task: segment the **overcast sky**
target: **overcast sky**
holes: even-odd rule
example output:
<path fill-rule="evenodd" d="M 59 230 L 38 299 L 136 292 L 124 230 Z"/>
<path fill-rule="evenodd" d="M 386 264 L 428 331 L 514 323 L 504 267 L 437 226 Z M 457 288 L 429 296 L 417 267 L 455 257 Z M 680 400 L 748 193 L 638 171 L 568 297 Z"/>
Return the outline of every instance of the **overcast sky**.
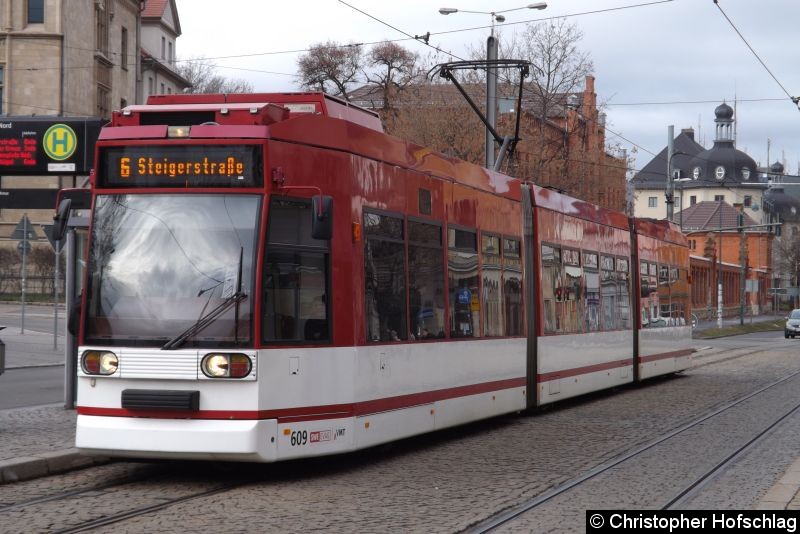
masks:
<path fill-rule="evenodd" d="M 714 139 L 714 108 L 724 100 L 732 105 L 737 98 L 737 145 L 762 165 L 767 163 L 768 138 L 770 142 L 769 162 L 784 160 L 790 173 L 800 173 L 800 112 L 786 94 L 800 96 L 800 0 L 719 0 L 718 6 L 711 0 L 548 0 L 548 8 L 542 11 L 524 9 L 505 13 L 507 23 L 500 30 L 506 36 L 522 28 L 521 22 L 567 16 L 584 34 L 579 48 L 589 53 L 594 63 L 598 101 L 607 104 L 607 142 L 638 151 L 635 167 L 641 168 L 666 145 L 668 124 L 674 125 L 676 133 L 689 126 L 695 129 L 695 138 L 710 148 Z M 296 62 L 301 50 L 324 40 L 365 43 L 405 38 L 397 29 L 415 36 L 431 32 L 430 43 L 465 58 L 467 47 L 482 46 L 488 33 L 489 15 L 463 13 L 441 16 L 437 8 L 450 7 L 476 11 L 505 10 L 527 5 L 525 1 L 495 0 L 405 0 L 401 2 L 358 0 L 310 0 L 291 2 L 256 0 L 177 0 L 182 33 L 177 43 L 178 58 L 211 57 L 222 75 L 249 80 L 257 92 L 296 90 Z M 424 56 L 433 50 L 418 41 L 410 40 L 400 43 Z M 773 74 L 777 83 L 723 15 L 723 11 Z M 353 6 L 393 26 L 397 31 L 357 11 Z"/>

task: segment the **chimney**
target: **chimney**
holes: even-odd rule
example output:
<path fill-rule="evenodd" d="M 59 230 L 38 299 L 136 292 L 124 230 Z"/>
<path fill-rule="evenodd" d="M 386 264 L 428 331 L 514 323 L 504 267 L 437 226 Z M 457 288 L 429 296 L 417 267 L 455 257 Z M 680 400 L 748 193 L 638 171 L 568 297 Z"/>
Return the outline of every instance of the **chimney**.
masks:
<path fill-rule="evenodd" d="M 681 130 L 681 134 L 686 134 L 690 139 L 694 140 L 694 129 L 690 127 L 691 128 L 685 128 Z"/>

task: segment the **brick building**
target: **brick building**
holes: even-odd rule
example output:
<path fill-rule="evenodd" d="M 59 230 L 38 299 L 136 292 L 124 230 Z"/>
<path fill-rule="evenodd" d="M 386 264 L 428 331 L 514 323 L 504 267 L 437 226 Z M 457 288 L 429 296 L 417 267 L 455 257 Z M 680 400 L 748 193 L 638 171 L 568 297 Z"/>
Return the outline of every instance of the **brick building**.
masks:
<path fill-rule="evenodd" d="M 772 282 L 772 252 L 774 235 L 765 229 L 750 229 L 740 232 L 734 229 L 738 226 L 741 213 L 743 226 L 755 225 L 756 221 L 743 212 L 743 206 L 733 207 L 724 202 L 701 201 L 683 211 L 683 230 L 689 241 L 692 278 L 692 305 L 696 314 L 715 316 L 718 303 L 717 287 L 721 280 L 723 287 L 723 307 L 725 315 L 736 315 L 740 312 L 742 279 L 749 281 L 750 291 L 746 291 L 746 312 L 756 314 L 771 305 L 768 290 Z"/>
<path fill-rule="evenodd" d="M 523 95 L 520 134 L 515 160 L 504 170 L 509 174 L 545 187 L 553 187 L 573 196 L 619 211 L 626 211 L 627 162 L 624 155 L 618 157 L 609 153 L 605 145 L 605 115 L 598 110 L 593 77 L 587 76 L 583 92 L 548 96 L 547 106 L 543 106 L 534 86 L 526 84 Z M 439 83 L 410 86 L 393 94 L 391 108 L 385 109 L 383 92 L 375 86 L 364 86 L 350 93 L 351 101 L 358 105 L 380 111 L 388 133 L 452 156 L 479 164 L 484 164 L 484 126 L 453 85 Z M 500 84 L 499 89 L 497 130 L 502 134 L 513 135 L 516 117 L 514 92 L 516 88 Z M 469 84 L 464 87 L 476 102 L 485 102 L 485 85 Z"/>

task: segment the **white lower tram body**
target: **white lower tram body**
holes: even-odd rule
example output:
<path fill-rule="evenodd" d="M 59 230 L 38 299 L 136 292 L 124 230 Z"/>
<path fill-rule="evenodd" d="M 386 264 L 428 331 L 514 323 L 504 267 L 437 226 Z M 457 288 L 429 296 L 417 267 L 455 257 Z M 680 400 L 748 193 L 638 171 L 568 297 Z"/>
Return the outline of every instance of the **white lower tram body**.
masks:
<path fill-rule="evenodd" d="M 113 377 L 90 377 L 79 371 L 76 447 L 85 453 L 131 457 L 217 459 L 244 461 L 269 461 L 346 452 L 526 408 L 524 339 L 505 339 L 488 341 L 437 342 L 364 347 L 272 349 L 245 352 L 256 357 L 255 379 L 205 379 L 198 365 L 206 351 L 188 350 L 169 351 L 111 348 L 119 357 L 119 368 Z M 199 390 L 199 419 L 164 418 L 127 416 L 121 408 L 121 396 L 124 389 L 150 390 Z M 181 367 L 180 376 L 166 377 L 163 369 Z M 240 418 L 248 411 L 250 419 Z M 193 368 L 185 364 L 194 360 Z"/>
<path fill-rule="evenodd" d="M 79 371 L 76 446 L 84 453 L 139 458 L 179 458 L 266 462 L 347 452 L 526 408 L 526 339 L 508 339 L 396 344 L 360 347 L 290 348 L 243 351 L 254 359 L 253 373 L 245 379 L 207 379 L 200 370 L 200 359 L 210 351 L 108 348 L 119 356 L 118 372 L 109 377 L 89 376 Z M 632 331 L 620 331 L 591 334 L 542 337 L 538 339 L 538 371 L 539 405 L 632 382 Z M 120 408 L 123 390 L 199 390 L 199 411 L 159 418 L 156 411 L 140 414 Z M 688 367 L 687 359 L 658 359 L 658 375 Z M 675 337 L 669 351 L 675 351 Z"/>

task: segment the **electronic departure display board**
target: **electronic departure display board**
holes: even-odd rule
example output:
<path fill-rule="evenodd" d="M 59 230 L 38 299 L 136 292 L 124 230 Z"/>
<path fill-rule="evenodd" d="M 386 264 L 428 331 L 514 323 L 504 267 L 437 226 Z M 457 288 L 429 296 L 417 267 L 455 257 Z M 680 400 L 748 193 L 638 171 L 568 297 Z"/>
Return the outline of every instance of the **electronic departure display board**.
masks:
<path fill-rule="evenodd" d="M 98 187 L 245 187 L 263 187 L 262 147 L 258 145 L 159 145 L 146 146 L 105 147 L 101 149 L 97 177 Z"/>
<path fill-rule="evenodd" d="M 56 117 L 10 117 L 0 117 L 0 175 L 88 175 L 92 166 L 95 144 L 105 120 L 93 118 Z"/>

